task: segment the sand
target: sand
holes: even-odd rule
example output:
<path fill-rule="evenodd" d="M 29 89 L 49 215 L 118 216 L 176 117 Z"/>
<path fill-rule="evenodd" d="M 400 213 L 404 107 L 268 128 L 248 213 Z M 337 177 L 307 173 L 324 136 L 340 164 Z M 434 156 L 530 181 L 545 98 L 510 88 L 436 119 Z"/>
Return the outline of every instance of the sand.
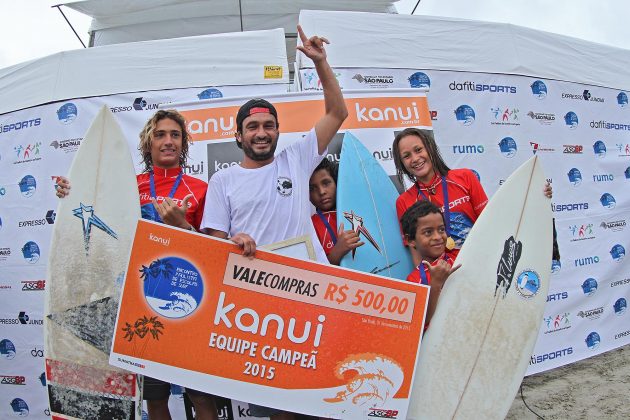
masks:
<path fill-rule="evenodd" d="M 526 404 L 541 417 L 537 416 L 526 408 L 519 393 L 516 397 L 506 419 L 513 420 L 525 420 L 542 418 L 546 420 L 559 419 L 630 419 L 630 344 L 620 348 L 565 366 L 524 378 L 522 387 Z"/>

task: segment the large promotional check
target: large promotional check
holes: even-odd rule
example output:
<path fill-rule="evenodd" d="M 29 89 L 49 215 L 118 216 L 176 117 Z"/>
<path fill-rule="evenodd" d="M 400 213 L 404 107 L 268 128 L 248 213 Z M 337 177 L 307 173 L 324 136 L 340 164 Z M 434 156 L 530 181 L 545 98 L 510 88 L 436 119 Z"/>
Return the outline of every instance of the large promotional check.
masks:
<path fill-rule="evenodd" d="M 427 287 L 308 261 L 303 261 L 259 250 L 254 259 L 242 257 L 238 248 L 232 243 L 142 220 L 138 225 L 124 285 L 110 360 L 110 364 L 135 372 L 214 394 L 267 406 L 324 417 L 362 419 L 379 417 L 405 419 L 428 297 Z"/>

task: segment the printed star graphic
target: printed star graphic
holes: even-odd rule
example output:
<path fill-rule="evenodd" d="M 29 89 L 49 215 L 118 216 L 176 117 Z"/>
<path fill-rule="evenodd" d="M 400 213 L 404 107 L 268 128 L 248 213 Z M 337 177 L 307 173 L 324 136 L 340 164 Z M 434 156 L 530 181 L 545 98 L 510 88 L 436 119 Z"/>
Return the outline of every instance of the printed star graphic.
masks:
<path fill-rule="evenodd" d="M 116 233 L 101 220 L 98 216 L 94 215 L 94 211 L 93 206 L 86 206 L 80 203 L 80 207 L 73 210 L 73 215 L 81 219 L 83 223 L 84 246 L 87 254 L 89 249 L 89 245 L 92 226 L 95 226 L 116 239 L 117 239 Z M 85 217 L 89 214 L 89 217 Z"/>
<path fill-rule="evenodd" d="M 382 254 L 381 250 L 376 241 L 364 225 L 363 217 L 356 215 L 353 211 L 347 212 L 344 211 L 344 216 L 351 224 L 352 230 L 356 232 L 360 235 L 363 234 L 365 238 L 371 244 L 372 244 L 377 251 Z M 356 252 L 356 248 L 352 250 L 352 255 L 353 260 Z"/>

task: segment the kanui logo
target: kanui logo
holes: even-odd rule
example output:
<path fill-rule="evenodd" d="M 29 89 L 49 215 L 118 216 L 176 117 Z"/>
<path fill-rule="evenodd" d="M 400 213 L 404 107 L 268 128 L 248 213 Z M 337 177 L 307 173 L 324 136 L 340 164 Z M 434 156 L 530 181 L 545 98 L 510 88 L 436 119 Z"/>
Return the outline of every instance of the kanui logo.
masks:
<path fill-rule="evenodd" d="M 500 93 L 513 94 L 517 93 L 517 88 L 514 86 L 505 85 L 483 84 L 478 84 L 472 81 L 460 82 L 454 81 L 449 84 L 449 89 L 453 91 L 466 91 L 481 92 Z"/>
<path fill-rule="evenodd" d="M 540 80 L 536 80 L 536 81 L 532 83 L 531 88 L 532 93 L 537 99 L 541 100 L 546 98 L 547 94 L 547 88 L 544 82 Z"/>
<path fill-rule="evenodd" d="M 454 111 L 456 119 L 459 122 L 463 125 L 466 126 L 473 124 L 475 120 L 475 111 L 471 106 L 463 104 L 465 105 L 461 105 Z"/>
<path fill-rule="evenodd" d="M 494 121 L 491 121 L 491 125 L 516 126 L 520 125 L 518 118 L 519 109 L 515 108 L 505 107 L 500 107 L 491 107 L 491 112 L 494 117 Z"/>

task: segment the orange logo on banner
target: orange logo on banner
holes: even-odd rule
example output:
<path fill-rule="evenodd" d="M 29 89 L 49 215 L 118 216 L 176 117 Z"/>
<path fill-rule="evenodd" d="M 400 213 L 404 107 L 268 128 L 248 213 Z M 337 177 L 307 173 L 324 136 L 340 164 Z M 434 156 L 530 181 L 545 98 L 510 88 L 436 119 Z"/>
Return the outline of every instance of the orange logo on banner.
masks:
<path fill-rule="evenodd" d="M 409 97 L 394 96 L 390 97 L 352 97 L 344 99 L 349 113 L 340 130 L 366 128 L 403 128 L 416 126 L 431 127 L 431 120 L 426 96 L 413 96 Z M 187 110 L 180 111 L 188 122 L 188 128 L 192 136 L 193 141 L 201 141 L 233 138 L 236 132 L 236 115 L 240 106 L 219 107 Z M 274 104 L 277 109 L 281 132 L 308 132 L 323 115 L 325 111 L 323 98 L 317 97 L 309 100 L 302 99 L 290 102 L 278 102 Z"/>
<path fill-rule="evenodd" d="M 165 380 L 163 365 L 183 371 L 177 379 L 182 386 L 192 386 L 195 380 L 206 380 L 204 390 L 223 395 L 225 382 L 211 382 L 210 377 L 227 379 L 235 391 L 230 394 L 245 401 L 252 395 L 238 389 L 246 384 L 273 387 L 277 392 L 319 390 L 321 407 L 343 404 L 366 397 L 365 392 L 378 393 L 374 397 L 406 400 L 409 396 L 428 293 L 427 287 L 259 251 L 253 260 L 241 256 L 238 247 L 231 243 L 142 220 L 138 224 L 122 297 L 110 363 L 126 369 Z"/>

